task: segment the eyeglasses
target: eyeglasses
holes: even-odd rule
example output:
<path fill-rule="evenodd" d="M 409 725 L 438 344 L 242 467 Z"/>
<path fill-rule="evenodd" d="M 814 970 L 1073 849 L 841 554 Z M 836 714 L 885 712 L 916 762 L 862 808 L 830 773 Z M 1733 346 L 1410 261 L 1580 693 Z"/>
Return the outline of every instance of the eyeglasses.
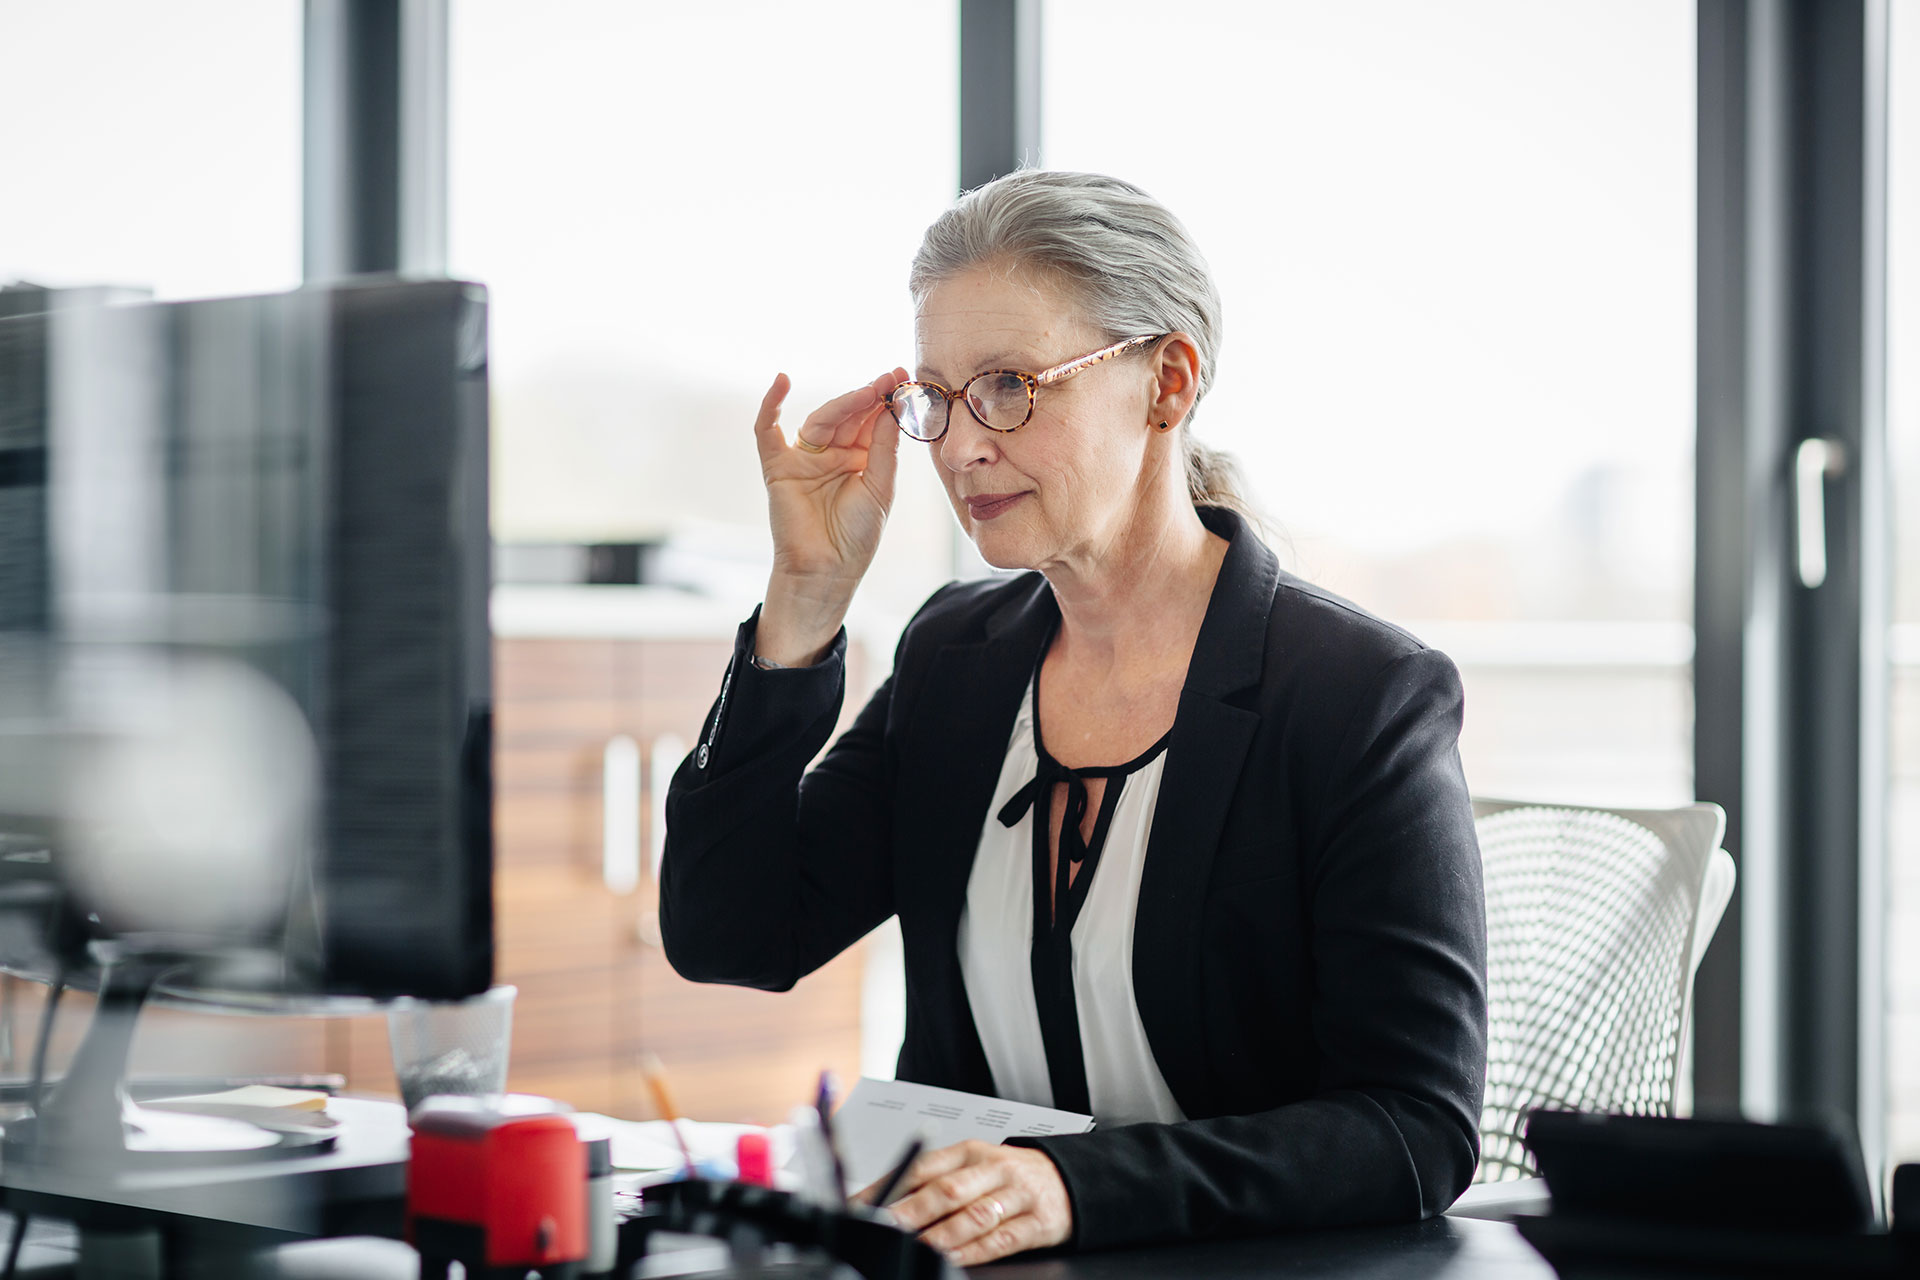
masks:
<path fill-rule="evenodd" d="M 1135 336 L 1036 373 L 1013 370 L 988 370 L 975 375 L 954 392 L 934 382 L 914 381 L 897 385 L 886 404 L 902 432 L 913 439 L 932 444 L 943 438 L 949 428 L 952 402 L 962 399 L 977 422 L 994 431 L 1010 434 L 1031 420 L 1038 389 L 1061 381 L 1094 366 L 1165 338 L 1167 334 Z"/>

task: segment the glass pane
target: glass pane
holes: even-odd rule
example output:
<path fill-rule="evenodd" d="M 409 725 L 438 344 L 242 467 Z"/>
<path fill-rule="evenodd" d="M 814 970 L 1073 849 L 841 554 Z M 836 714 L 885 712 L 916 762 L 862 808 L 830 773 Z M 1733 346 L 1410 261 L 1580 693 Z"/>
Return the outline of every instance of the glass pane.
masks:
<path fill-rule="evenodd" d="M 65 0 L 55 4 L 0 0 L 0 47 L 7 55 L 0 85 L 0 152 L 0 285 L 17 279 L 50 286 L 109 284 L 149 287 L 162 297 L 273 291 L 300 283 L 302 6 L 294 0 Z"/>
<path fill-rule="evenodd" d="M 755 992 L 689 986 L 668 973 L 649 914 L 650 884 L 619 897 L 602 888 L 603 752 L 613 734 L 632 735 L 651 763 L 642 781 L 647 838 L 658 836 L 663 786 L 720 687 L 735 625 L 763 594 L 770 558 L 765 495 L 750 429 L 765 389 L 780 370 L 794 379 L 784 419 L 790 439 L 813 406 L 914 358 L 907 270 L 922 231 L 953 199 L 958 168 L 956 0 L 635 4 L 627 0 L 463 0 L 451 8 L 450 265 L 491 288 L 495 535 L 504 546 L 494 604 L 502 658 L 496 764 L 502 979 L 522 985 L 517 1024 L 543 1027 L 553 1061 L 578 1037 L 572 1063 L 542 1086 L 586 1107 L 647 1115 L 634 1049 L 651 1048 L 675 1070 L 678 1101 L 694 1115 L 779 1119 L 853 1032 L 861 1042 L 858 1071 L 890 1075 L 904 1020 L 897 931 L 879 930 L 860 954 L 832 963 L 775 1005 Z M 953 520 L 923 444 L 903 440 L 895 502 L 881 549 L 850 617 L 849 715 L 887 671 L 899 624 L 951 573 Z M 638 590 L 529 586 L 545 565 L 580 563 L 539 544 L 641 544 Z M 810 1034 L 790 1025 L 827 1009 Z"/>
<path fill-rule="evenodd" d="M 746 599 L 757 599 L 766 575 L 765 501 L 750 431 L 756 408 L 776 371 L 794 378 L 785 419 L 790 436 L 814 405 L 913 358 L 906 270 L 922 230 L 953 199 L 957 160 L 957 16 L 952 2 L 903 6 L 883 0 L 814 4 L 644 5 L 602 0 L 527 5 L 517 0 L 463 0 L 452 12 L 452 268 L 492 289 L 497 535 L 505 542 L 673 542 L 707 563 L 735 563 Z M 863 601 L 907 611 L 949 575 L 951 521 L 935 477 L 907 445 L 897 506 Z M 906 93 L 887 71 L 910 48 L 915 79 Z"/>
<path fill-rule="evenodd" d="M 0 0 L 0 287 L 21 281 L 49 287 L 126 286 L 164 298 L 283 290 L 301 283 L 301 4 L 296 0 Z M 147 1010 L 132 1061 L 135 1074 L 309 1072 L 329 1066 L 318 1023 Z M 17 1077 L 27 1071 L 44 987 L 0 977 L 0 1070 Z M 66 997 L 50 1062 L 70 1054 L 92 995 Z"/>
<path fill-rule="evenodd" d="M 1135 54 L 1139 31 L 1162 20 L 1147 0 L 1049 0 L 1045 38 L 1044 162 L 1113 173 L 1153 191 L 1186 222 L 1211 260 L 1227 303 L 1219 380 L 1196 418 L 1200 435 L 1242 457 L 1296 571 L 1411 629 L 1455 656 L 1469 684 L 1464 756 L 1476 792 L 1619 804 L 1682 802 L 1692 797 L 1690 651 L 1694 349 L 1694 10 L 1665 0 L 1428 4 L 1415 0 L 1193 5 L 1181 11 L 1182 43 L 1209 56 L 1155 64 L 1147 111 Z"/>
<path fill-rule="evenodd" d="M 1894 561 L 1889 819 L 1888 975 L 1889 1129 L 1887 1148 L 1890 1162 L 1920 1160 L 1920 224 L 1920 106 L 1920 3 L 1901 0 L 1891 10 L 1889 172 L 1888 425 L 1895 547 Z"/>

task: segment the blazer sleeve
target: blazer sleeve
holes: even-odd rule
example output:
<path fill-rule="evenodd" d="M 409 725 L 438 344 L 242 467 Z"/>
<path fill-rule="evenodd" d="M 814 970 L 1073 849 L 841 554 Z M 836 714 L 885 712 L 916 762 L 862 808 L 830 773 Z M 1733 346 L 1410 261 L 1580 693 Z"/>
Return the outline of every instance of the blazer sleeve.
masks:
<path fill-rule="evenodd" d="M 813 667 L 765 671 L 751 663 L 759 610 L 741 628 L 721 691 L 703 726 L 700 742 L 678 768 L 668 792 L 659 914 L 666 955 L 676 971 L 691 980 L 786 991 L 894 913 L 890 857 L 892 763 L 884 734 L 893 681 L 884 683 L 816 767 L 807 769 L 835 728 L 845 691 L 845 631 L 838 635 L 827 657 Z"/>
<path fill-rule="evenodd" d="M 1456 751 L 1463 708 L 1458 674 L 1443 654 L 1418 649 L 1390 662 L 1361 700 L 1332 757 L 1305 873 L 1310 905 L 1314 973 L 1311 1027 L 1319 1065 L 1314 1096 L 1268 1111 L 1016 1142 L 1043 1149 L 1059 1167 L 1073 1202 L 1077 1248 L 1283 1229 L 1416 1220 L 1443 1211 L 1469 1183 L 1476 1163 L 1486 1050 L 1485 907 L 1471 803 Z"/>

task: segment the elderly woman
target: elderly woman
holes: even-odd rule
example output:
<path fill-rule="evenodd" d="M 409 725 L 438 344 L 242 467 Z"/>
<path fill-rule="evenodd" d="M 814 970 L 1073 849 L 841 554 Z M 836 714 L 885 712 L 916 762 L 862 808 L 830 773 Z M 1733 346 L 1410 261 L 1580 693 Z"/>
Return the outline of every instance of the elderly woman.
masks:
<path fill-rule="evenodd" d="M 687 978 L 783 990 L 895 914 L 904 938 L 908 1012 L 900 1078 L 1094 1114 L 1093 1133 L 934 1150 L 915 1162 L 894 1214 L 965 1265 L 1045 1245 L 1089 1248 L 1217 1234 L 1415 1219 L 1444 1210 L 1473 1175 L 1485 1061 L 1484 912 L 1472 813 L 1456 750 L 1463 698 L 1454 665 L 1408 634 L 1285 572 L 1250 526 L 1229 463 L 1194 440 L 1193 414 L 1213 378 L 1221 307 L 1204 261 L 1181 223 L 1136 187 L 1093 175 L 1026 170 L 969 193 L 930 228 L 912 267 L 917 370 L 895 369 L 813 411 L 788 442 L 779 421 L 787 380 L 776 377 L 755 423 L 776 552 L 763 606 L 746 624 L 700 741 L 671 786 L 661 916 L 669 959 Z M 891 676 L 811 771 L 836 722 L 844 689 L 842 618 L 882 536 L 903 438 L 923 442 L 962 527 L 988 563 L 1021 575 L 951 585 L 934 594 L 903 632 Z"/>

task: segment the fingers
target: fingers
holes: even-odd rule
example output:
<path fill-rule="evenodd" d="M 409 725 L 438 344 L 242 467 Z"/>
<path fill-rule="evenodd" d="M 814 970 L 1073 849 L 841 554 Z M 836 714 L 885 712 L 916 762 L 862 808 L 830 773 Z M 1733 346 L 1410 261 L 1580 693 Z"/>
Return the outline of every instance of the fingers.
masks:
<path fill-rule="evenodd" d="M 891 391 L 890 374 L 831 400 L 810 414 L 796 435 L 796 443 L 817 448 L 852 447 L 863 429 L 869 427 L 878 415 L 885 412 L 883 389 Z"/>
<path fill-rule="evenodd" d="M 891 493 L 894 461 L 897 455 L 897 432 L 876 429 L 887 415 L 886 398 L 907 376 L 906 369 L 897 367 L 862 386 L 824 403 L 809 416 L 795 434 L 794 444 L 810 454 L 833 448 L 870 449 L 877 438 L 884 441 L 883 475 L 875 478 Z M 786 374 L 779 373 L 765 395 L 755 422 L 756 444 L 764 465 L 789 448 L 780 426 L 780 412 L 792 383 Z"/>
<path fill-rule="evenodd" d="M 756 446 L 764 463 L 785 448 L 785 442 L 779 427 L 780 410 L 791 385 L 790 379 L 783 373 L 777 373 L 763 400 L 754 425 Z"/>
<path fill-rule="evenodd" d="M 981 1142 L 967 1142 L 924 1155 L 909 1172 L 909 1180 L 918 1180 L 914 1192 L 895 1201 L 889 1210 L 903 1229 L 918 1232 L 927 1245 L 951 1254 L 990 1237 L 1024 1214 L 1029 1202 L 1020 1188 L 1010 1177 L 1013 1168 L 1004 1157 L 1005 1149 Z M 1017 1228 L 1023 1235 L 1030 1227 Z"/>
<path fill-rule="evenodd" d="M 994 1148 L 985 1143 L 969 1141 L 923 1153 L 910 1167 L 892 1207 L 896 1219 L 904 1229 L 916 1230 L 945 1218 L 996 1183 L 985 1158 Z"/>
<path fill-rule="evenodd" d="M 866 475 L 869 484 L 882 504 L 890 508 L 896 478 L 901 436 L 889 414 L 883 409 L 867 426 L 858 446 L 867 450 Z M 897 369 L 883 377 L 885 384 L 881 389 L 882 396 L 888 395 L 904 379 L 904 370 Z"/>
<path fill-rule="evenodd" d="M 1020 1252 L 1058 1242 L 1048 1240 L 1043 1220 L 1033 1212 L 1013 1216 L 960 1247 L 949 1251 L 950 1260 L 962 1268 L 979 1265 Z"/>
<path fill-rule="evenodd" d="M 1027 1215 L 1024 1203 L 1018 1199 L 1016 1189 L 1010 1186 L 997 1186 L 989 1193 L 969 1202 L 938 1223 L 920 1233 L 922 1240 L 932 1247 L 951 1255 L 1011 1226 Z"/>
<path fill-rule="evenodd" d="M 916 1231 L 927 1244 L 946 1253 L 961 1265 L 974 1265 L 1028 1249 L 1061 1243 L 1072 1235 L 1072 1210 L 1058 1169 L 1044 1153 L 970 1141 L 929 1153 L 916 1161 L 907 1178 L 915 1190 L 890 1206 L 894 1218 L 904 1229 Z"/>

